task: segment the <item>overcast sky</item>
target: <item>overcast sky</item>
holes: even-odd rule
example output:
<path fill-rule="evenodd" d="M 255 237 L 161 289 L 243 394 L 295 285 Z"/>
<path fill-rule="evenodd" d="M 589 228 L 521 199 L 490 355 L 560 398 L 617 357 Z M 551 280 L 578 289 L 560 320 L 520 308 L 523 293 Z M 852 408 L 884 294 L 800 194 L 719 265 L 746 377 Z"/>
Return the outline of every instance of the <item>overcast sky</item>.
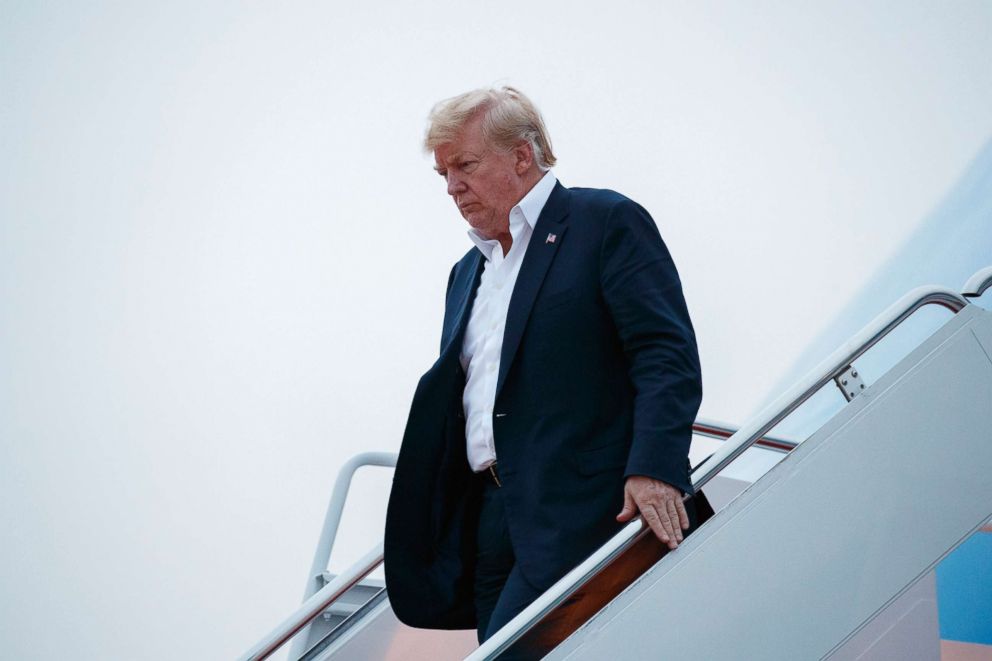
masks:
<path fill-rule="evenodd" d="M 75 659 L 222 659 L 241 653 L 298 603 L 334 477 L 343 460 L 362 450 L 397 450 L 414 384 L 436 355 L 446 278 L 451 265 L 470 247 L 463 222 L 419 145 L 433 102 L 474 87 L 511 82 L 529 94 L 543 110 L 560 163 L 555 172 L 565 186 L 613 187 L 643 204 L 653 215 L 677 262 L 699 340 L 704 370 L 703 415 L 741 424 L 879 264 L 906 241 L 992 136 L 992 4 L 985 2 L 540 3 L 420 3 L 0 2 L 0 531 L 0 637 L 6 657 Z M 374 545 L 381 531 L 389 475 L 359 479 L 331 568 L 339 569 Z"/>

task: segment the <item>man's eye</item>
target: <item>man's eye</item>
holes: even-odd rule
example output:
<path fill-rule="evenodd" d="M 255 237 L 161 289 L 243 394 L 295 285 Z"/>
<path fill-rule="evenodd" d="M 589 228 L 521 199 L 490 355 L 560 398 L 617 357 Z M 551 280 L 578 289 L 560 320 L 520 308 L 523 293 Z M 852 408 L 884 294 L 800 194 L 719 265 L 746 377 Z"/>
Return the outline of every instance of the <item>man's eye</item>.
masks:
<path fill-rule="evenodd" d="M 437 170 L 437 174 L 443 178 L 446 178 L 447 174 L 447 171 L 443 170 Z"/>
<path fill-rule="evenodd" d="M 478 161 L 466 161 L 461 164 L 461 169 L 465 171 L 469 171 L 474 170 L 477 165 L 478 165 Z"/>

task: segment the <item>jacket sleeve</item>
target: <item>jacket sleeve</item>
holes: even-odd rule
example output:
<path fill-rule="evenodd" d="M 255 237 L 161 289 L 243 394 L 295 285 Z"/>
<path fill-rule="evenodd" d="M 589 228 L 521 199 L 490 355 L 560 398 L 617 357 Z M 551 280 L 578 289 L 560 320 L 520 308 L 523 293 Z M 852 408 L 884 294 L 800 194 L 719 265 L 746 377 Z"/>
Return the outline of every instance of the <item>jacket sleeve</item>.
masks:
<path fill-rule="evenodd" d="M 663 481 L 688 493 L 692 493 L 688 457 L 692 426 L 702 398 L 701 372 L 695 337 L 676 268 L 653 220 L 641 206 L 625 198 L 612 206 L 608 213 L 600 255 L 600 283 L 602 294 L 617 331 L 628 365 L 629 378 L 634 390 L 632 443 L 624 476 L 643 475 Z"/>

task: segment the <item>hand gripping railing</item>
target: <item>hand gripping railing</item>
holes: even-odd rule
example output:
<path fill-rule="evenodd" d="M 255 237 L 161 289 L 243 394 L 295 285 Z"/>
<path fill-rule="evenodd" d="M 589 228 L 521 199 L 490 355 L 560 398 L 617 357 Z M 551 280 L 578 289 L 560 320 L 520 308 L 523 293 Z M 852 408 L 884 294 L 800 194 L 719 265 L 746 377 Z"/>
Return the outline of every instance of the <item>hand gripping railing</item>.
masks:
<path fill-rule="evenodd" d="M 694 469 L 692 476 L 693 487 L 698 490 L 825 385 L 848 370 L 852 363 L 920 308 L 929 305 L 939 305 L 957 313 L 969 303 L 959 294 L 943 287 L 931 286 L 913 289 L 877 317 L 742 428 L 732 435 L 720 449 Z M 561 604 L 583 584 L 636 544 L 643 537 L 653 532 L 638 516 L 594 553 L 558 581 L 466 658 L 466 661 L 480 661 L 494 659 Z M 992 270 L 982 280 L 988 288 Z"/>

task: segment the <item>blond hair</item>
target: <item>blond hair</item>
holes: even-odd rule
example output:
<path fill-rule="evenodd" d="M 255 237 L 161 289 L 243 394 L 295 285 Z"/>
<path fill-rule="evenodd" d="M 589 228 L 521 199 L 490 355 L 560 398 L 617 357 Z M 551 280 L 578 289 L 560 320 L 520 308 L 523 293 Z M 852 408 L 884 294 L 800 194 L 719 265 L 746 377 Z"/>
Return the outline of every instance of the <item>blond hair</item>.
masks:
<path fill-rule="evenodd" d="M 481 112 L 485 112 L 482 123 L 482 132 L 487 143 L 499 149 L 511 150 L 523 140 L 530 144 L 538 167 L 544 172 L 556 163 L 548 133 L 540 113 L 534 104 L 522 92 L 512 87 L 504 86 L 500 88 L 476 89 L 439 102 L 432 109 L 429 116 L 429 124 L 424 141 L 424 149 L 429 152 L 456 139 L 467 122 Z"/>

